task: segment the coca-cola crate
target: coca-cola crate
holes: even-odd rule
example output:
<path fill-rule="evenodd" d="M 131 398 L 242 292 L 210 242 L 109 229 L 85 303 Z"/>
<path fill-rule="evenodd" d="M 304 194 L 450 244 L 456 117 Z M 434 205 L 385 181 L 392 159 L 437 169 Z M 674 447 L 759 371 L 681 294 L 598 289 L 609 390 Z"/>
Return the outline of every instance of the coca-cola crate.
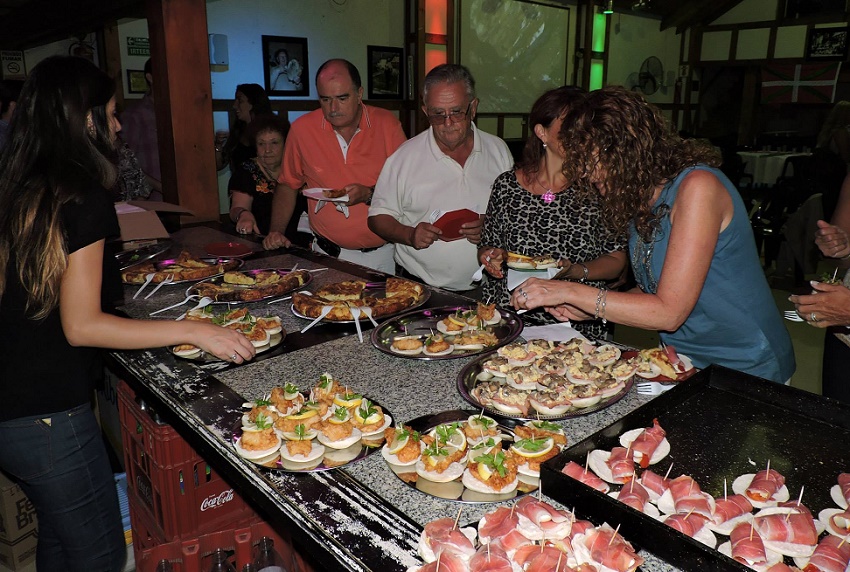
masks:
<path fill-rule="evenodd" d="M 169 426 L 158 424 L 139 408 L 129 387 L 122 383 L 119 387 L 122 423 L 122 439 L 124 443 L 128 493 L 135 497 L 137 510 L 145 511 L 150 518 L 160 543 L 229 528 L 248 519 L 253 513 L 242 498 Z"/>
<path fill-rule="evenodd" d="M 155 572 L 156 566 L 163 560 L 169 560 L 175 572 L 203 572 L 211 566 L 210 555 L 218 548 L 232 553 L 230 560 L 239 571 L 248 563 L 253 562 L 255 548 L 262 538 L 267 537 L 273 539 L 275 548 L 281 557 L 284 565 L 289 572 L 312 572 L 313 568 L 303 560 L 298 553 L 294 550 L 287 534 L 280 535 L 267 523 L 255 517 L 253 521 L 238 527 L 196 537 L 174 541 L 150 548 L 144 548 L 134 551 L 137 572 Z"/>
<path fill-rule="evenodd" d="M 122 380 L 118 385 L 119 416 L 122 428 L 122 438 L 125 458 L 130 457 L 143 467 L 153 461 L 161 467 L 170 467 L 201 458 L 171 426 L 157 421 L 151 417 L 150 410 L 143 410 L 141 405 L 137 402 L 135 392 Z"/>

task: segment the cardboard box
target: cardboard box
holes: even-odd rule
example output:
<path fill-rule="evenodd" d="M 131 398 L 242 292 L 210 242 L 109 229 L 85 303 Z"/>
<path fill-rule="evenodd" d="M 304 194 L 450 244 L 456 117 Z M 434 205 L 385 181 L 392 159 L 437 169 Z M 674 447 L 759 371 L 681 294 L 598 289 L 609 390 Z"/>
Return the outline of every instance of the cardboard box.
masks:
<path fill-rule="evenodd" d="M 151 239 L 168 238 L 169 235 L 159 218 L 157 212 L 169 213 L 183 215 L 193 215 L 193 213 L 182 206 L 158 201 L 130 201 L 116 203 L 115 206 L 121 231 L 121 241 L 131 241 Z"/>
<path fill-rule="evenodd" d="M 37 533 L 37 525 L 35 508 L 18 485 L 14 483 L 0 473 L 0 564 L 12 570 L 20 570 L 34 560 L 36 555 Z"/>

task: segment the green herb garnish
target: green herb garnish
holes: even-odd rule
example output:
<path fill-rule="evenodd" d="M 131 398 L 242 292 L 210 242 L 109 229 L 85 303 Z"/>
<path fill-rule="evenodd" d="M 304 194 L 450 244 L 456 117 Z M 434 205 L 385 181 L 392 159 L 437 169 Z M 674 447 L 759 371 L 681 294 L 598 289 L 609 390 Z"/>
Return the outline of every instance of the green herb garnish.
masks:
<path fill-rule="evenodd" d="M 547 421 L 532 421 L 531 424 L 534 427 L 543 430 L 555 432 L 560 432 L 560 426 L 554 423 Z"/>
<path fill-rule="evenodd" d="M 271 403 L 268 399 L 264 398 L 259 398 L 255 400 L 254 401 L 255 407 L 262 407 L 271 405 Z"/>
<path fill-rule="evenodd" d="M 433 457 L 444 456 L 448 456 L 448 452 L 446 448 L 440 447 L 439 441 L 435 441 L 424 449 L 422 454 Z"/>
<path fill-rule="evenodd" d="M 346 420 L 348 416 L 348 411 L 345 407 L 339 406 L 334 409 L 333 416 L 340 420 Z"/>
<path fill-rule="evenodd" d="M 295 385 L 291 383 L 286 383 L 284 387 L 284 393 L 287 394 L 295 394 L 299 393 L 299 388 Z"/>
<path fill-rule="evenodd" d="M 541 439 L 522 439 L 515 442 L 515 447 L 527 450 L 533 452 L 539 451 L 545 448 L 549 438 L 543 438 Z"/>
<path fill-rule="evenodd" d="M 295 427 L 294 432 L 296 436 L 297 436 L 298 440 L 304 440 L 307 433 L 307 430 L 305 425 L 303 424 L 299 424 Z"/>
<path fill-rule="evenodd" d="M 459 429 L 459 423 L 455 422 L 454 423 L 438 425 L 435 430 L 435 432 L 437 439 L 440 443 L 447 443 L 454 434 L 458 433 Z"/>
<path fill-rule="evenodd" d="M 504 452 L 498 451 L 497 453 L 493 454 L 480 455 L 473 460 L 477 463 L 484 464 L 496 472 L 502 477 L 505 477 L 507 473 L 507 468 L 505 465 L 505 461 L 506 457 Z"/>
<path fill-rule="evenodd" d="M 378 411 L 368 399 L 363 399 L 359 408 L 358 409 L 360 417 L 364 420 L 377 413 Z"/>
<path fill-rule="evenodd" d="M 264 429 L 272 427 L 273 423 L 271 418 L 260 412 L 256 417 L 254 423 L 259 429 Z"/>

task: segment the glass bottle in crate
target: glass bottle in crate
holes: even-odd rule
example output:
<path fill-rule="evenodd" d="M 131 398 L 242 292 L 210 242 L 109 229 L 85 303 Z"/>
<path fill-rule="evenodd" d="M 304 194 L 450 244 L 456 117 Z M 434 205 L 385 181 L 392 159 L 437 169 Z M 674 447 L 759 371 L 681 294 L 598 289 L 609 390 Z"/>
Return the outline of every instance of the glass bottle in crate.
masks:
<path fill-rule="evenodd" d="M 228 558 L 229 556 L 227 552 L 222 549 L 217 549 L 211 556 L 211 566 L 208 570 L 208 572 L 237 572 L 235 567 L 229 562 Z"/>
<path fill-rule="evenodd" d="M 173 567 L 170 561 L 166 559 L 162 559 L 157 565 L 155 572 L 173 572 Z"/>
<path fill-rule="evenodd" d="M 257 572 L 287 572 L 282 556 L 274 549 L 274 540 L 268 537 L 262 537 L 257 546 L 256 557 L 254 562 L 254 566 Z"/>

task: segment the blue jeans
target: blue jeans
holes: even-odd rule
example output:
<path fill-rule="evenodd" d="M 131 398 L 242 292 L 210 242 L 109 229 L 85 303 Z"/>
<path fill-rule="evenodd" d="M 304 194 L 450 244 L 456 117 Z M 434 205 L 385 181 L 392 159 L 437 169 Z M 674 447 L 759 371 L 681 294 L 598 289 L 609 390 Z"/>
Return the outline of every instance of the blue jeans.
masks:
<path fill-rule="evenodd" d="M 101 432 L 90 406 L 85 404 L 66 411 L 46 416 L 22 418 L 0 423 L 0 468 L 15 479 L 36 508 L 39 536 L 36 559 L 38 572 L 117 572 L 123 569 L 126 553 L 119 506 L 113 476 Z"/>

